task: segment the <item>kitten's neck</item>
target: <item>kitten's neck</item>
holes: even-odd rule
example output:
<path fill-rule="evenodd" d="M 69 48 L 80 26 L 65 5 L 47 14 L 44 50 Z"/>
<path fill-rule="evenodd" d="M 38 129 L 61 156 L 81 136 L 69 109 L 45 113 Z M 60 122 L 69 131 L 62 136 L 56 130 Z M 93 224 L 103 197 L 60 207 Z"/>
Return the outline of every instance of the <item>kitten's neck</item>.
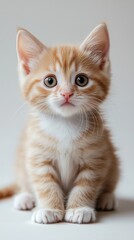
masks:
<path fill-rule="evenodd" d="M 90 114 L 82 115 L 76 115 L 69 117 L 61 117 L 61 116 L 44 113 L 33 112 L 34 117 L 38 120 L 39 127 L 45 132 L 53 137 L 55 137 L 60 140 L 67 139 L 74 139 L 78 138 L 81 134 L 87 131 L 91 128 L 90 119 Z"/>
<path fill-rule="evenodd" d="M 43 113 L 35 111 L 33 112 L 32 113 L 32 117 L 36 119 L 38 124 L 38 127 L 47 134 L 57 139 L 58 140 L 72 140 L 78 138 L 84 133 L 88 131 L 89 132 L 90 131 L 92 136 L 93 133 L 94 135 L 99 132 L 98 129 L 99 131 L 102 127 L 102 123 L 99 116 L 99 112 L 97 115 L 89 113 L 85 114 L 80 114 L 69 117 L 62 117 L 57 115 L 53 115 L 48 113 Z"/>

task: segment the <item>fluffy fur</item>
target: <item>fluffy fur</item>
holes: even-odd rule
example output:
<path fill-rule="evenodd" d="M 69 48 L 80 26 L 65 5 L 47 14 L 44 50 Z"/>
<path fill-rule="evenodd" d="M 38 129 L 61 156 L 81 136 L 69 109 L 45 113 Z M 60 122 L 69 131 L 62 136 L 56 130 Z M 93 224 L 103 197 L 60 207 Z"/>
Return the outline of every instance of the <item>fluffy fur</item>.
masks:
<path fill-rule="evenodd" d="M 32 209 L 36 203 L 37 207 L 33 214 L 32 220 L 37 223 L 50 223 L 64 220 L 68 222 L 81 223 L 88 223 L 96 220 L 95 209 L 107 210 L 111 210 L 115 208 L 114 191 L 118 180 L 119 174 L 118 161 L 113 144 L 110 139 L 109 132 L 106 128 L 99 109 L 101 104 L 105 99 L 108 93 L 110 84 L 109 40 L 107 28 L 104 23 L 95 28 L 80 46 L 61 46 L 50 48 L 46 47 L 29 32 L 23 29 L 19 30 L 17 36 L 17 52 L 18 58 L 20 83 L 23 96 L 30 106 L 29 119 L 22 135 L 16 164 L 17 174 L 17 188 L 21 194 L 16 196 L 14 205 L 16 209 L 23 210 Z M 56 81 L 56 85 L 50 88 L 44 84 L 49 76 L 51 81 Z M 79 86 L 76 81 L 79 76 L 83 78 L 80 83 L 86 80 L 87 84 L 84 86 Z M 2 190 L 0 196 L 2 196 Z"/>

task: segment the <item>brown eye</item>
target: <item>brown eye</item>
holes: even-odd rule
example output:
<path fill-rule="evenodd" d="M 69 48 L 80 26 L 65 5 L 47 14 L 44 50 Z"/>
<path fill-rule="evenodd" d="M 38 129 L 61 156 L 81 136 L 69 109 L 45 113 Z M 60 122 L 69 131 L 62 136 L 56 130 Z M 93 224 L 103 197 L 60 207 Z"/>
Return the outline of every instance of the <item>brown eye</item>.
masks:
<path fill-rule="evenodd" d="M 53 76 L 48 76 L 50 77 L 47 77 L 44 79 L 44 83 L 47 87 L 52 88 L 56 86 L 57 84 L 57 79 Z"/>
<path fill-rule="evenodd" d="M 75 80 L 76 85 L 79 85 L 77 86 L 83 87 L 87 85 L 89 81 L 87 76 L 83 75 L 78 75 Z"/>

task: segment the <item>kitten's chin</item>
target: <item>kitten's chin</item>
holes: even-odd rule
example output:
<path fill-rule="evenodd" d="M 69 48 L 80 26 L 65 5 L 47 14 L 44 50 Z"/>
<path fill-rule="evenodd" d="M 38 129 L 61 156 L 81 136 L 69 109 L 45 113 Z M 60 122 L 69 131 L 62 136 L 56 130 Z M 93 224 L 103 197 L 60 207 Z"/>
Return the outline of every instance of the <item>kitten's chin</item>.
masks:
<path fill-rule="evenodd" d="M 78 110 L 76 106 L 69 104 L 71 105 L 68 104 L 64 104 L 66 105 L 63 105 L 54 109 L 55 112 L 59 115 L 63 117 L 70 117 L 75 115 L 78 114 Z"/>

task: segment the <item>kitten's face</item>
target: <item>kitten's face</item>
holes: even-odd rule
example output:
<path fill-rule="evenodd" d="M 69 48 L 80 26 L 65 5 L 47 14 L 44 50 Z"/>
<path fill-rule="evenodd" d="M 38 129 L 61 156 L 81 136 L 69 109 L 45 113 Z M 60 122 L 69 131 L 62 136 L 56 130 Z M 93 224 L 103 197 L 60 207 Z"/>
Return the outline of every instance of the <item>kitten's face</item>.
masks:
<path fill-rule="evenodd" d="M 90 35 L 83 43 L 80 47 L 62 46 L 48 49 L 29 33 L 25 30 L 20 30 L 18 37 L 18 52 L 20 72 L 22 90 L 26 99 L 41 112 L 46 112 L 60 115 L 64 117 L 68 117 L 77 114 L 84 114 L 93 110 L 104 100 L 107 94 L 109 86 L 109 71 L 108 48 L 109 45 L 106 27 L 107 26 L 103 25 L 94 31 Z M 100 46 L 98 43 L 98 37 L 100 40 Z M 97 45 L 95 42 L 96 41 L 95 36 L 97 37 Z M 94 42 L 93 41 L 94 36 Z"/>

